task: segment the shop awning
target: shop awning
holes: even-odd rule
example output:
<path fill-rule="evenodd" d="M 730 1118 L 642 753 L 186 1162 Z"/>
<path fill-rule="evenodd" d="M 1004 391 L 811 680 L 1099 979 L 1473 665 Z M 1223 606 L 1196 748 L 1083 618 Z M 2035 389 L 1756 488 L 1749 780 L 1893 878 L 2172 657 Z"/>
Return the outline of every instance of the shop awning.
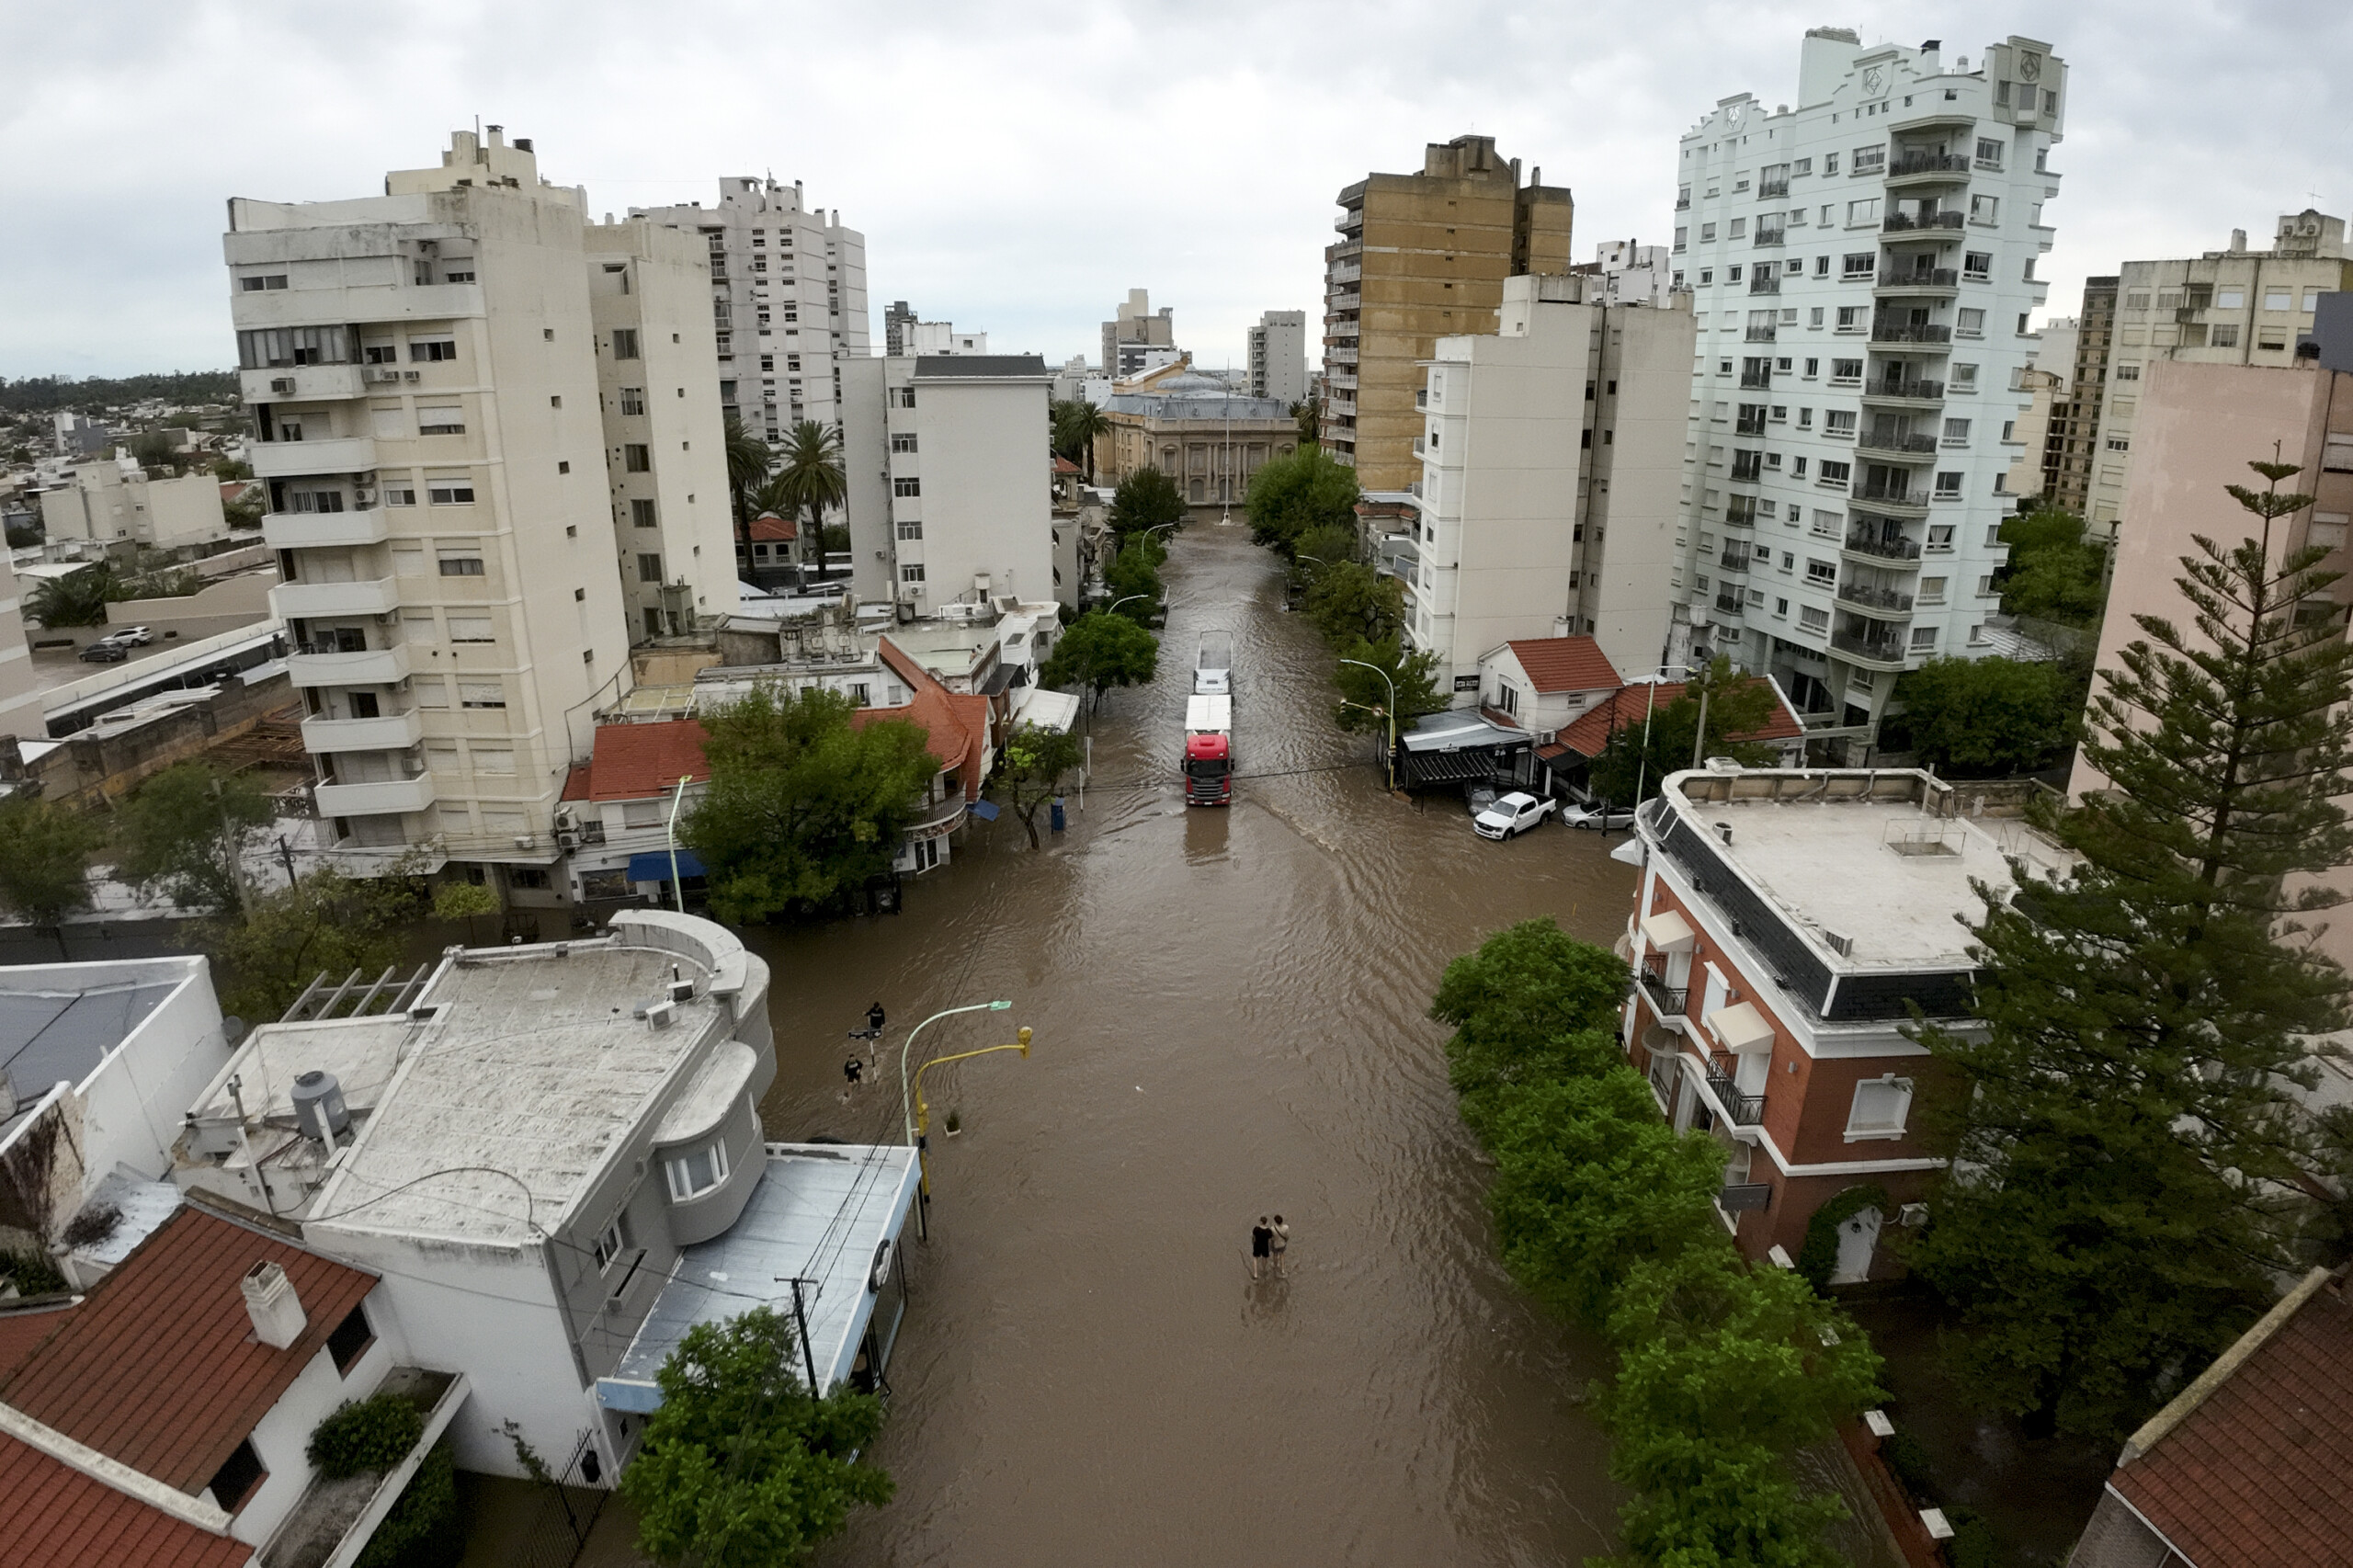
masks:
<path fill-rule="evenodd" d="M 666 881 L 672 878 L 672 857 L 667 850 L 632 854 L 628 864 L 628 880 L 632 882 Z M 691 851 L 682 848 L 676 853 L 676 870 L 680 878 L 706 875 L 705 868 Z"/>
<path fill-rule="evenodd" d="M 1696 936 L 1688 923 L 1678 914 L 1670 910 L 1661 910 L 1644 917 L 1639 926 L 1650 948 L 1662 952 L 1672 953 L 1691 951 Z"/>
<path fill-rule="evenodd" d="M 1752 1005 L 1743 1002 L 1718 1010 L 1707 1016 L 1705 1023 L 1727 1050 L 1739 1054 L 1770 1050 L 1774 1038 L 1773 1028 Z"/>

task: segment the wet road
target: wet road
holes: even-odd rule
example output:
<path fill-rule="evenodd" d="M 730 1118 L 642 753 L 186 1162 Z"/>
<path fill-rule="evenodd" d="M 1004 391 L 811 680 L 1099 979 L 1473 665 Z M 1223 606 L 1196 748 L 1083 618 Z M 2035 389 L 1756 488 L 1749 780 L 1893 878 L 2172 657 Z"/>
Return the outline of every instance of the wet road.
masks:
<path fill-rule="evenodd" d="M 932 1241 L 909 1250 L 912 1304 L 891 1372 L 896 1400 L 875 1458 L 897 1477 L 898 1499 L 858 1518 L 824 1562 L 864 1565 L 1563 1563 L 1612 1548 L 1616 1498 L 1582 1391 L 1605 1369 L 1598 1348 L 1537 1313 L 1494 1261 L 1479 1153 L 1458 1119 L 1427 1000 L 1444 963 L 1496 927 L 1540 913 L 1602 944 L 1623 928 L 1634 879 L 1594 835 L 1550 826 L 1508 845 L 1477 841 L 1458 801 L 1415 809 L 1383 794 L 1370 744 L 1329 724 L 1328 655 L 1305 620 L 1280 613 L 1276 569 L 1242 528 L 1205 524 L 1176 541 L 1160 680 L 1115 696 L 1094 727 L 1095 780 L 1068 833 L 1034 855 L 1013 818 L 971 829 L 949 866 L 911 884 L 905 915 L 754 937 L 773 966 L 780 1075 L 762 1110 L 773 1136 L 897 1137 L 896 1050 L 854 1105 L 838 1103 L 844 1036 L 878 995 L 892 1014 L 888 1047 L 935 1009 L 1001 995 L 1014 1010 L 942 1021 L 924 1036 L 926 1055 L 1002 1042 L 1018 1023 L 1037 1029 L 1030 1059 L 1003 1053 L 933 1074 L 934 1131 Z M 1227 812 L 1184 808 L 1174 766 L 1194 645 L 1202 628 L 1227 628 L 1236 642 L 1238 802 Z M 1250 1223 L 1278 1210 L 1292 1223 L 1291 1278 L 1252 1284 L 1245 1267 Z M 959 1139 L 938 1136 L 948 1106 L 964 1113 Z"/>

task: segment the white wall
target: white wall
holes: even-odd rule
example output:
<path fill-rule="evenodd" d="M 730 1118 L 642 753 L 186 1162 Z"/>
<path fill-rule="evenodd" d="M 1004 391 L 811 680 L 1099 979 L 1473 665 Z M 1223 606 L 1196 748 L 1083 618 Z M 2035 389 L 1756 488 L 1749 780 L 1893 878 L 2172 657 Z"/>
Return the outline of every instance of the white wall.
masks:
<path fill-rule="evenodd" d="M 375 1338 L 345 1375 L 337 1372 L 331 1351 L 322 1346 L 249 1436 L 267 1474 L 261 1484 L 235 1517 L 229 1532 L 237 1540 L 255 1545 L 264 1544 L 303 1498 L 313 1477 L 306 1449 L 315 1426 L 346 1401 L 366 1400 L 395 1365 L 411 1363 L 408 1350 L 389 1329 L 381 1285 L 367 1302 Z"/>

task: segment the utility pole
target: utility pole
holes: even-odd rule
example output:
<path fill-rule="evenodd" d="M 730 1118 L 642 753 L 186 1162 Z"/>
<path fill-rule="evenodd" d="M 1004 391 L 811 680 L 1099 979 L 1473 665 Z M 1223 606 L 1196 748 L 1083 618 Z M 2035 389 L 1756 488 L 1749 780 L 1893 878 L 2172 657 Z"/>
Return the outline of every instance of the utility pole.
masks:
<path fill-rule="evenodd" d="M 798 1337 L 803 1353 L 809 1388 L 813 1405 L 819 1398 L 813 1352 L 810 1346 L 806 1317 L 801 1293 L 802 1285 L 816 1283 L 798 1277 L 775 1277 L 779 1282 L 787 1282 L 791 1287 Z"/>
<path fill-rule="evenodd" d="M 1695 770 L 1700 768 L 1704 763 L 1707 716 L 1710 695 L 1710 683 L 1707 678 L 1707 673 L 1703 673 L 1699 687 L 1699 706 L 1693 757 L 1691 766 Z"/>
<path fill-rule="evenodd" d="M 233 828 L 226 810 L 222 780 L 216 777 L 211 783 L 211 792 L 215 801 L 233 891 L 241 915 L 249 916 L 251 912 L 251 895 L 246 886 L 242 858 L 242 835 Z"/>
<path fill-rule="evenodd" d="M 285 867 L 290 892 L 297 885 L 298 880 L 290 846 L 284 835 L 278 835 L 278 843 Z"/>

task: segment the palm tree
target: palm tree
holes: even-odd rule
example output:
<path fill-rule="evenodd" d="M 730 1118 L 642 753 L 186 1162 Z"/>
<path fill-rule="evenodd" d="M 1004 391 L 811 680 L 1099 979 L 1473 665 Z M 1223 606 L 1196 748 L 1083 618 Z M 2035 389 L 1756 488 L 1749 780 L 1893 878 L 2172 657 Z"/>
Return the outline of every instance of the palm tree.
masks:
<path fill-rule="evenodd" d="M 790 516 L 805 510 L 809 519 L 805 538 L 813 541 L 821 540 L 824 508 L 842 506 L 847 497 L 840 430 L 809 420 L 794 424 L 781 451 L 779 466 L 773 481 L 761 491 L 761 500 Z"/>
<path fill-rule="evenodd" d="M 41 580 L 24 597 L 23 612 L 49 629 L 105 625 L 108 602 L 129 597 L 120 585 L 110 564 L 102 561 L 63 576 Z"/>
<path fill-rule="evenodd" d="M 1055 449 L 1072 460 L 1083 462 L 1088 483 L 1093 483 L 1096 472 L 1096 440 L 1107 429 L 1107 422 L 1101 409 L 1082 398 L 1062 403 L 1055 411 L 1053 435 Z"/>
<path fill-rule="evenodd" d="M 723 449 L 739 540 L 744 544 L 748 558 L 749 525 L 756 511 L 750 506 L 753 494 L 770 475 L 774 455 L 764 440 L 744 426 L 733 414 L 726 420 Z"/>

